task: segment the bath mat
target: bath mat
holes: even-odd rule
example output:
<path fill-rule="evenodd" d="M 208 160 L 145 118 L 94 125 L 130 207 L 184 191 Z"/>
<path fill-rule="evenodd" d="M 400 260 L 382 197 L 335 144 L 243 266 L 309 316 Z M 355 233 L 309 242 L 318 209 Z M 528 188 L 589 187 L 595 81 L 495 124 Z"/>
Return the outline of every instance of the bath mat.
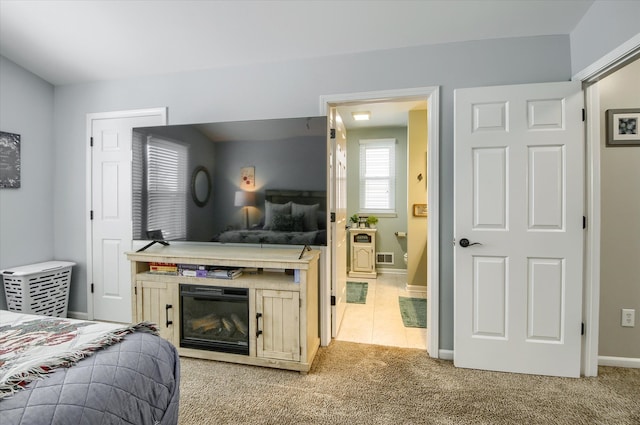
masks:
<path fill-rule="evenodd" d="M 412 298 L 399 296 L 399 300 L 400 310 L 403 322 L 405 327 L 426 328 L 427 320 L 427 300 L 423 298 Z"/>
<path fill-rule="evenodd" d="M 368 288 L 368 283 L 364 282 L 351 282 L 347 281 L 347 303 L 366 304 L 366 300 Z"/>

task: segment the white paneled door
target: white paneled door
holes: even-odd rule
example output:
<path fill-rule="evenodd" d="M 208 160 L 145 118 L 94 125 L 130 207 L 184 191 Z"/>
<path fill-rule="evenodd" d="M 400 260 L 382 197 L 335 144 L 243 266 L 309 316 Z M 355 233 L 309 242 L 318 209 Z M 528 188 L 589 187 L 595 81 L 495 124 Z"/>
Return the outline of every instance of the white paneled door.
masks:
<path fill-rule="evenodd" d="M 346 131 L 336 107 L 331 107 L 329 125 L 331 132 L 331 158 L 330 163 L 333 192 L 331 198 L 331 210 L 336 217 L 332 225 L 332 240 L 334 241 L 332 255 L 332 289 L 331 294 L 335 301 L 332 307 L 332 337 L 336 337 L 346 309 L 347 243 L 347 215 L 346 211 L 347 205 L 347 176 L 346 135 Z"/>
<path fill-rule="evenodd" d="M 462 89 L 455 91 L 454 206 L 455 263 L 454 304 L 454 364 L 460 367 L 545 375 L 578 377 L 580 372 L 583 245 L 584 138 L 582 117 L 583 99 L 580 82 L 538 84 Z"/>
<path fill-rule="evenodd" d="M 159 109 L 127 111 L 88 115 L 89 134 L 92 139 L 92 147 L 90 151 L 90 177 L 91 187 L 90 204 L 91 216 L 89 238 L 89 257 L 88 278 L 91 291 L 89 303 L 92 307 L 92 319 L 128 323 L 132 321 L 131 292 L 131 268 L 124 252 L 132 250 L 132 186 L 131 175 L 132 153 L 132 128 L 137 127 L 166 125 L 166 108 Z"/>

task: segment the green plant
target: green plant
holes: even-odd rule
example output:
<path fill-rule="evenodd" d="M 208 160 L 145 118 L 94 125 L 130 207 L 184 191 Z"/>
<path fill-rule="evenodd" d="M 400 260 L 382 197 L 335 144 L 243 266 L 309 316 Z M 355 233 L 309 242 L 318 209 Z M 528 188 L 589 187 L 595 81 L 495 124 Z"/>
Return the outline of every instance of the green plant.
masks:
<path fill-rule="evenodd" d="M 358 223 L 359 219 L 358 215 L 357 214 L 353 214 L 349 219 L 352 223 Z"/>
<path fill-rule="evenodd" d="M 376 225 L 378 221 L 378 218 L 375 216 L 371 215 L 367 217 L 367 224 L 370 225 Z"/>

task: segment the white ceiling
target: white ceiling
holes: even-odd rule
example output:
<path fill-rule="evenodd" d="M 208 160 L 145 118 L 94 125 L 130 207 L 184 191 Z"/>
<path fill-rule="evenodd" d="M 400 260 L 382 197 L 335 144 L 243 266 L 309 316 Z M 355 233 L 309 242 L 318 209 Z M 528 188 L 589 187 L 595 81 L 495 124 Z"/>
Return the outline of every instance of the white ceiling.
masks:
<path fill-rule="evenodd" d="M 594 0 L 361 0 L 215 1 L 133 0 L 125 1 L 103 0 L 0 0 L 0 54 L 55 85 L 59 85 L 206 69 L 275 62 L 412 46 L 483 39 L 543 35 L 570 34 Z"/>

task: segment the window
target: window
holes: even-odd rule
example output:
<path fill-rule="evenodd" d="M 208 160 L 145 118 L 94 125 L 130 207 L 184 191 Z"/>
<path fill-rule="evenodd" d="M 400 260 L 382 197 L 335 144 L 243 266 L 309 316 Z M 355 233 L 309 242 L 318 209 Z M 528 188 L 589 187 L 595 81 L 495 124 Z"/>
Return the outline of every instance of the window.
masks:
<path fill-rule="evenodd" d="M 360 211 L 367 213 L 395 213 L 395 139 L 369 139 L 360 141 Z"/>
<path fill-rule="evenodd" d="M 144 147 L 133 152 L 134 161 L 145 161 L 144 175 L 132 175 L 133 180 L 134 210 L 136 205 L 147 205 L 146 214 L 139 214 L 134 212 L 134 217 L 142 216 L 146 223 L 134 223 L 134 234 L 146 235 L 147 230 L 162 230 L 164 239 L 171 240 L 186 239 L 187 188 L 187 168 L 188 148 L 180 143 L 153 136 L 148 136 Z M 144 145 L 139 143 L 134 143 L 134 147 Z M 135 200 L 136 196 L 144 199 Z"/>

